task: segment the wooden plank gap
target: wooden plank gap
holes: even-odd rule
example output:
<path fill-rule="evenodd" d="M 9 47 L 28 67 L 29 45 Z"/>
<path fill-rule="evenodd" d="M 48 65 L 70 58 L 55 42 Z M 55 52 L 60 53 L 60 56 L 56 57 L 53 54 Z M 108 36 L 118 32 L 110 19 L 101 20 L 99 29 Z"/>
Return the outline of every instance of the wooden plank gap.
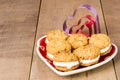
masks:
<path fill-rule="evenodd" d="M 37 17 L 36 26 L 35 33 L 33 46 L 32 51 L 31 62 L 30 66 L 30 70 L 28 80 L 30 80 L 31 74 L 32 65 L 34 53 L 35 47 L 34 49 L 35 46 L 36 38 L 38 25 L 40 12 L 42 0 L 40 0 L 39 3 L 38 16 Z"/>
<path fill-rule="evenodd" d="M 106 30 L 106 34 L 109 35 L 108 32 L 108 30 L 106 22 L 104 13 L 103 8 L 102 1 L 100 0 L 101 10 L 103 17 L 104 23 Z"/>
<path fill-rule="evenodd" d="M 117 70 L 115 67 L 115 62 L 113 58 L 112 62 L 113 60 L 113 65 L 115 74 L 116 80 L 118 80 L 117 74 L 116 70 Z"/>

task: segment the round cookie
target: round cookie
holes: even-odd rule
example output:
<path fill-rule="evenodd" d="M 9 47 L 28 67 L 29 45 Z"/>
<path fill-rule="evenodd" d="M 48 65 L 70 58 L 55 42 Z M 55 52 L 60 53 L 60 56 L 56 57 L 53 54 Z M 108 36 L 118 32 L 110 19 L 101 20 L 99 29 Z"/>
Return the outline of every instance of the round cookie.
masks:
<path fill-rule="evenodd" d="M 73 51 L 75 52 L 73 52 L 79 59 L 81 67 L 82 66 L 88 66 L 98 63 L 100 56 L 100 49 L 92 45 L 86 45 L 88 46 L 80 47 Z"/>
<path fill-rule="evenodd" d="M 57 55 L 55 55 L 53 62 L 54 65 L 57 70 L 64 71 L 70 71 L 75 69 L 79 67 L 79 63 L 78 59 L 74 54 L 70 53 L 65 53 L 63 52 Z"/>
<path fill-rule="evenodd" d="M 71 52 L 71 45 L 65 40 L 53 40 L 49 42 L 46 46 L 47 53 L 47 57 L 51 60 L 53 60 L 54 56 L 55 55 L 61 52 L 66 52 L 64 53 L 69 52 Z"/>
<path fill-rule="evenodd" d="M 112 47 L 110 39 L 107 35 L 103 34 L 93 34 L 90 39 L 89 42 L 89 43 L 94 45 L 99 48 L 100 48 L 101 56 L 103 56 L 107 54 L 111 51 Z"/>
<path fill-rule="evenodd" d="M 62 40 L 66 40 L 68 36 L 64 31 L 60 30 L 52 30 L 47 33 L 46 43 L 47 43 L 52 40 L 57 40 L 61 39 Z"/>
<path fill-rule="evenodd" d="M 84 46 L 88 44 L 88 38 L 83 34 L 71 34 L 68 39 L 67 39 L 70 44 L 71 44 L 74 49 L 78 48 L 79 47 Z"/>

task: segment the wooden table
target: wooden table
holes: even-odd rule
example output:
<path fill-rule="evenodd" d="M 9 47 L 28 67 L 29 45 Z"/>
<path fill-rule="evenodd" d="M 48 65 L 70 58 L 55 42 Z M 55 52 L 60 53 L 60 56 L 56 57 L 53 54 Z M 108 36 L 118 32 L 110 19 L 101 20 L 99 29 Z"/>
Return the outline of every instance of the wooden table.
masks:
<path fill-rule="evenodd" d="M 100 19 L 100 23 L 102 32 L 108 34 L 110 37 L 112 42 L 115 43 L 120 49 L 120 34 L 119 36 L 120 30 L 119 26 L 120 22 L 120 18 L 119 13 L 120 15 L 120 9 L 119 0 L 0 0 L 0 80 L 120 80 L 120 57 L 119 52 L 118 50 L 118 54 L 113 60 L 106 64 L 98 68 L 89 71 L 76 74 L 71 76 L 63 77 L 59 76 L 56 74 L 45 65 L 42 60 L 37 57 L 36 52 L 36 41 L 42 36 L 46 34 L 49 30 L 56 29 L 62 29 L 63 22 L 79 5 L 84 4 L 89 4 L 95 7 L 98 13 Z M 76 14 L 78 14 L 76 18 L 81 17 L 79 16 L 85 13 L 85 12 L 80 11 Z"/>

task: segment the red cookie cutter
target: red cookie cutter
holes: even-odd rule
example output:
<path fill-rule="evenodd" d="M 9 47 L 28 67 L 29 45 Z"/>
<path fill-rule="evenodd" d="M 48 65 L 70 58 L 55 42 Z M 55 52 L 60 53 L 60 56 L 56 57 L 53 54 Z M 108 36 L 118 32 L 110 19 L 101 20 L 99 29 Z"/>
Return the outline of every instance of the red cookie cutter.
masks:
<path fill-rule="evenodd" d="M 80 5 L 77 9 L 76 8 L 72 15 L 68 16 L 67 20 L 66 18 L 63 24 L 63 29 L 66 33 L 70 34 L 74 33 L 73 31 L 73 27 L 74 28 L 80 25 L 82 20 L 85 18 L 88 20 L 86 21 L 85 22 L 85 23 L 78 28 L 75 32 L 75 33 L 79 33 L 85 34 L 88 36 L 91 36 L 93 34 L 91 33 L 98 34 L 96 33 L 101 33 L 99 20 L 97 12 L 94 7 L 91 7 L 93 6 L 86 4 L 82 4 L 84 5 Z M 85 8 L 92 12 L 95 17 L 95 18 L 90 15 L 87 15 L 79 19 L 78 23 L 75 25 L 74 25 L 69 29 L 68 30 L 67 24 L 66 24 L 68 20 L 74 18 L 75 15 L 78 10 L 82 8 Z M 85 33 L 81 31 L 85 28 L 83 27 L 87 27 L 89 32 L 89 33 L 86 34 L 87 33 Z M 95 31 L 92 31 L 93 30 Z"/>

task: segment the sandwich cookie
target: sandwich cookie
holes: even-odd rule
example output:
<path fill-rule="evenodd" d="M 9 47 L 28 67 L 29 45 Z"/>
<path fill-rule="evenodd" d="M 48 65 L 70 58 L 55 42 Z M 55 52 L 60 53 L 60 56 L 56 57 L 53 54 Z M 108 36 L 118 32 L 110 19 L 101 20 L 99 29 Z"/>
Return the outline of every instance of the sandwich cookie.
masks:
<path fill-rule="evenodd" d="M 78 59 L 74 54 L 70 53 L 66 53 L 62 52 L 62 53 L 55 55 L 53 62 L 54 65 L 57 70 L 62 71 L 70 71 L 75 69 L 79 67 L 79 63 Z"/>
<path fill-rule="evenodd" d="M 79 47 L 84 46 L 88 44 L 88 38 L 83 34 L 71 34 L 68 39 L 67 39 L 70 44 L 71 44 L 74 49 L 78 48 Z"/>
<path fill-rule="evenodd" d="M 54 56 L 54 55 L 58 54 L 62 52 L 69 53 L 67 52 L 71 52 L 71 45 L 65 40 L 53 40 L 49 42 L 46 46 L 47 54 L 47 58 L 51 60 L 53 60 Z"/>
<path fill-rule="evenodd" d="M 76 48 L 78 49 L 75 49 L 73 53 L 79 58 L 80 64 L 82 66 L 88 66 L 98 63 L 100 56 L 100 49 L 92 45 L 87 45 L 87 46 Z"/>
<path fill-rule="evenodd" d="M 100 52 L 101 54 L 99 55 L 103 56 L 109 53 L 110 53 L 110 52 L 112 48 L 111 42 L 109 37 L 107 35 L 103 34 L 93 34 L 90 39 L 89 42 L 89 43 L 94 45 L 99 48 L 100 48 Z"/>
<path fill-rule="evenodd" d="M 50 43 L 48 42 L 54 40 L 60 40 L 58 39 L 62 40 L 66 40 L 68 36 L 64 31 L 60 30 L 52 30 L 48 32 L 46 38 L 46 43 Z"/>

